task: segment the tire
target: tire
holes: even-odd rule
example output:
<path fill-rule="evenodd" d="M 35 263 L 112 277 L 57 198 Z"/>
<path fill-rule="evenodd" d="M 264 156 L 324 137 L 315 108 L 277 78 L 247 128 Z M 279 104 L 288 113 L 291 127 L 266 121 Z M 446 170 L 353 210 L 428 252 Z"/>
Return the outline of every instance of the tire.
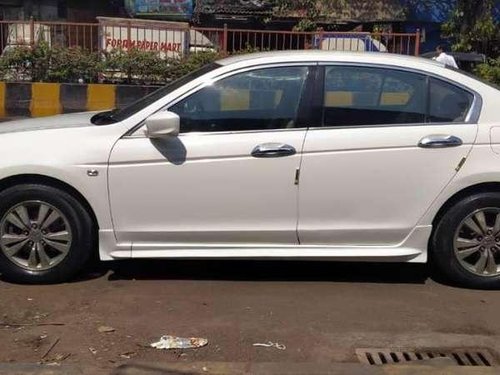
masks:
<path fill-rule="evenodd" d="M 70 280 L 73 277 L 86 265 L 94 249 L 95 241 L 92 218 L 82 204 L 70 194 L 57 188 L 40 184 L 24 184 L 15 186 L 0 192 L 0 272 L 4 279 L 17 283 L 39 284 L 38 283 L 58 283 Z M 13 255 L 15 243 L 18 243 L 21 247 L 21 250 Z M 15 241 L 23 240 L 21 242 L 7 243 L 15 237 Z M 42 217 L 42 206 L 45 214 L 44 219 L 40 219 Z M 24 218 L 20 224 L 16 218 Z M 26 222 L 31 223 L 31 227 L 27 227 Z M 38 246 L 43 246 L 42 250 Z M 17 226 L 12 223 L 16 222 Z"/>
<path fill-rule="evenodd" d="M 494 222 L 496 217 L 500 212 L 500 193 L 492 192 L 482 192 L 467 197 L 457 202 L 447 210 L 438 223 L 431 240 L 431 264 L 440 275 L 461 286 L 482 289 L 496 289 L 500 288 L 500 245 L 500 234 L 489 232 L 498 232 Z M 481 271 L 484 265 L 480 262 L 485 262 L 485 270 Z"/>

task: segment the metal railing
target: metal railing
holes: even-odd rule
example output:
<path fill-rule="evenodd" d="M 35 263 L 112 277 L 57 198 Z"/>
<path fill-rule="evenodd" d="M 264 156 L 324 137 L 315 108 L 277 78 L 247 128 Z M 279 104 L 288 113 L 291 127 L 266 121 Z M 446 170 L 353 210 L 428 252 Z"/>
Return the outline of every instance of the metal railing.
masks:
<path fill-rule="evenodd" d="M 46 22 L 36 22 L 32 20 L 28 21 L 0 21 L 0 47 L 2 52 L 6 49 L 17 46 L 26 45 L 33 45 L 43 41 L 52 46 L 60 46 L 65 47 L 74 46 L 78 46 L 90 51 L 95 51 L 98 49 L 99 31 L 99 24 L 95 23 Z"/>
<path fill-rule="evenodd" d="M 145 50 L 156 51 L 168 57 L 179 57 L 205 50 L 213 50 L 226 54 L 260 50 L 264 51 L 313 49 L 354 51 L 387 52 L 409 55 L 419 55 L 420 33 L 377 33 L 355 32 L 328 32 L 324 31 L 310 32 L 256 30 L 191 27 L 187 24 L 167 22 L 130 19 L 99 18 L 99 23 L 39 22 L 32 19 L 28 21 L 0 21 L 0 51 L 5 51 L 16 46 L 26 45 L 32 46 L 43 41 L 50 46 L 73 47 L 77 46 L 89 51 L 111 51 L 117 49 L 127 50 L 134 48 Z"/>
<path fill-rule="evenodd" d="M 328 32 L 322 31 L 312 32 L 278 31 L 256 30 L 222 29 L 218 32 L 226 36 L 221 38 L 223 42 L 222 50 L 229 53 L 237 52 L 247 49 L 270 50 L 291 50 L 310 49 L 337 50 L 357 52 L 387 52 L 411 55 L 419 55 L 420 32 L 412 33 L 379 33 L 357 32 Z"/>

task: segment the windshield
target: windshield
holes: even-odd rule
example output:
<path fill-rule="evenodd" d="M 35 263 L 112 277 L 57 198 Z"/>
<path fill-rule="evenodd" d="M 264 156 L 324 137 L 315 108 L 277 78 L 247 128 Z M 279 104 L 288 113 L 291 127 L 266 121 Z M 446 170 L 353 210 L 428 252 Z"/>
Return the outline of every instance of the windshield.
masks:
<path fill-rule="evenodd" d="M 211 63 L 182 77 L 142 98 L 131 104 L 121 109 L 117 109 L 110 111 L 100 112 L 92 117 L 91 122 L 96 125 L 104 125 L 122 121 L 140 111 L 166 95 L 181 87 L 191 81 L 222 66 L 216 63 Z"/>

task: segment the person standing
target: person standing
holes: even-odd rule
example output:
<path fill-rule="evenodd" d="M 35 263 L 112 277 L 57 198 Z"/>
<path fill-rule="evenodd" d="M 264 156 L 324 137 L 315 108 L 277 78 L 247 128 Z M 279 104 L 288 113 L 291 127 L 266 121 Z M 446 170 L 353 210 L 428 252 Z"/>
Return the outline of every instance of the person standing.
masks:
<path fill-rule="evenodd" d="M 446 54 L 444 50 L 443 46 L 439 45 L 436 47 L 436 51 L 438 55 L 435 58 L 435 60 L 444 64 L 447 66 L 450 66 L 454 68 L 458 69 L 458 66 L 453 56 Z"/>

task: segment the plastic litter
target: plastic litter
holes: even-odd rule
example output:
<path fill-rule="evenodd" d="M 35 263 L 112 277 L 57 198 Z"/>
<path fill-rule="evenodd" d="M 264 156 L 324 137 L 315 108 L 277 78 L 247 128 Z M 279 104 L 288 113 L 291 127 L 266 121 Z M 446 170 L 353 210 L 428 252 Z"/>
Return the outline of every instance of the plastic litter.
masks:
<path fill-rule="evenodd" d="M 162 336 L 158 342 L 151 343 L 150 346 L 157 349 L 192 349 L 204 347 L 208 344 L 208 340 L 204 338 L 184 338 L 172 336 L 164 335 L 166 336 Z"/>
<path fill-rule="evenodd" d="M 129 359 L 136 355 L 137 353 L 132 351 L 128 351 L 130 352 L 127 352 L 120 354 L 120 357 L 124 359 Z"/>
<path fill-rule="evenodd" d="M 108 326 L 101 326 L 99 327 L 98 328 L 98 332 L 101 333 L 110 333 L 115 331 L 116 330 L 112 327 Z"/>
<path fill-rule="evenodd" d="M 266 343 L 254 343 L 253 346 L 255 347 L 259 347 L 274 348 L 280 350 L 286 350 L 286 346 L 282 344 L 276 342 L 276 344 L 270 341 Z"/>

